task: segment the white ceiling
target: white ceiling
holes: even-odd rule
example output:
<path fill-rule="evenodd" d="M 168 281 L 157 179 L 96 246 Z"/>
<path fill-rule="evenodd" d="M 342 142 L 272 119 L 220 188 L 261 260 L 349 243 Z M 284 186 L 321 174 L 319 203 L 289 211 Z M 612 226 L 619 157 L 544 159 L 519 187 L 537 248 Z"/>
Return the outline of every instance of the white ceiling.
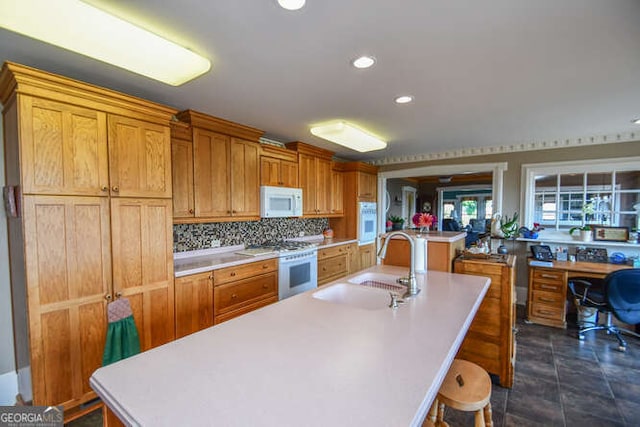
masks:
<path fill-rule="evenodd" d="M 640 0 L 428 0 L 309 0 L 303 9 L 294 13 L 280 8 L 274 0 L 86 0 L 211 58 L 213 66 L 209 73 L 180 87 L 171 87 L 116 68 L 0 29 L 0 60 L 10 60 L 164 103 L 179 109 L 194 109 L 264 130 L 267 137 L 282 141 L 300 140 L 335 151 L 340 157 L 366 160 L 467 149 L 640 131 L 630 120 L 640 117 Z M 385 150 L 361 154 L 311 136 L 309 125 L 333 119 L 347 119 L 390 142 Z M 377 64 L 369 70 L 354 70 L 349 61 L 363 53 L 377 57 Z M 416 96 L 413 104 L 397 105 L 392 100 L 401 93 Z"/>

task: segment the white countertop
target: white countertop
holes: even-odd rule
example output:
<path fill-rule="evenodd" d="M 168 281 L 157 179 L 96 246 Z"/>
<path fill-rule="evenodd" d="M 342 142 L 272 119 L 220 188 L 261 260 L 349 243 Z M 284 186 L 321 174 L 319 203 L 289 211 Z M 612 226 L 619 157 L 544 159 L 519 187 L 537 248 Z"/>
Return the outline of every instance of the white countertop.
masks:
<path fill-rule="evenodd" d="M 419 233 L 414 230 L 399 230 L 404 232 L 410 235 L 419 235 L 424 238 L 428 241 L 445 242 L 453 242 L 457 241 L 466 237 L 466 232 L 444 231 L 431 231 L 424 233 Z M 403 239 L 403 237 L 399 236 L 393 236 L 392 239 Z M 385 237 L 390 233 L 385 233 L 379 237 Z"/>
<path fill-rule="evenodd" d="M 394 310 L 384 306 L 377 310 L 365 310 L 312 298 L 314 290 L 303 293 L 109 366 L 98 369 L 91 377 L 91 386 L 111 409 L 128 424 L 145 426 L 208 425 L 231 426 L 417 426 L 421 424 L 487 290 L 490 280 L 477 276 L 429 272 L 418 276 L 421 293 Z M 377 266 L 357 273 L 374 272 L 404 276 L 405 267 Z"/>
<path fill-rule="evenodd" d="M 218 248 L 189 251 L 174 253 L 174 271 L 175 277 L 181 277 L 214 270 L 277 257 L 278 253 L 269 253 L 258 256 L 254 256 L 240 255 L 235 253 L 244 249 L 244 245 L 238 245 L 234 246 L 226 246 Z M 326 239 L 321 235 L 291 240 L 299 240 L 308 241 L 317 244 L 318 249 L 358 242 L 357 239 L 348 239 L 342 238 Z"/>

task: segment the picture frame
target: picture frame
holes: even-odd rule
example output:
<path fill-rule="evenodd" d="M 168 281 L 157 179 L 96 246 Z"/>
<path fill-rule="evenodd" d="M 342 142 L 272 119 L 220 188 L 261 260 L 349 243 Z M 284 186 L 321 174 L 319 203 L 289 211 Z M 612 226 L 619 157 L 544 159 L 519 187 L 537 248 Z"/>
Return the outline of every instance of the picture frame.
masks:
<path fill-rule="evenodd" d="M 629 237 L 629 227 L 616 227 L 606 226 L 592 225 L 593 231 L 594 241 L 601 241 L 624 242 L 628 241 Z"/>

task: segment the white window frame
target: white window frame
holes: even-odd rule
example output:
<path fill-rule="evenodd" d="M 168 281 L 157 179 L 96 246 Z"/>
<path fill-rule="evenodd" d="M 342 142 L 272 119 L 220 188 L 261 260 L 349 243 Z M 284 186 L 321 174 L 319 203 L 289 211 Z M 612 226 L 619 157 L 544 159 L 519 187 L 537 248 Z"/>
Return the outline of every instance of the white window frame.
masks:
<path fill-rule="evenodd" d="M 533 224 L 535 201 L 535 176 L 542 175 L 562 175 L 572 173 L 610 173 L 634 171 L 640 171 L 640 157 L 625 158 L 614 158 L 591 160 L 540 163 L 530 164 L 523 164 L 521 169 L 522 173 L 521 181 L 522 183 L 520 208 L 522 224 Z M 612 191 L 614 200 L 616 189 L 614 185 Z M 556 194 L 556 203 L 560 204 L 560 198 Z"/>

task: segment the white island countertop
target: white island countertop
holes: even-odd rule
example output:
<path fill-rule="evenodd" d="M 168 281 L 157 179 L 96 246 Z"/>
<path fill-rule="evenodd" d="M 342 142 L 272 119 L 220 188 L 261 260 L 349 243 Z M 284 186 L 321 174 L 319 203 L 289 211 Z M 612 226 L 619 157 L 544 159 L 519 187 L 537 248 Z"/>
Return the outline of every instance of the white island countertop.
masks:
<path fill-rule="evenodd" d="M 92 387 L 109 407 L 128 425 L 159 426 L 416 426 L 421 424 L 487 290 L 490 279 L 469 275 L 430 272 L 418 275 L 420 293 L 395 310 L 387 307 L 388 294 L 380 309 L 368 310 L 313 298 L 314 289 L 95 371 L 90 381 Z M 367 273 L 405 275 L 406 267 L 377 266 L 357 273 L 351 277 Z M 319 290 L 324 291 L 335 284 L 328 284 Z M 346 282 L 347 277 L 333 283 Z"/>

